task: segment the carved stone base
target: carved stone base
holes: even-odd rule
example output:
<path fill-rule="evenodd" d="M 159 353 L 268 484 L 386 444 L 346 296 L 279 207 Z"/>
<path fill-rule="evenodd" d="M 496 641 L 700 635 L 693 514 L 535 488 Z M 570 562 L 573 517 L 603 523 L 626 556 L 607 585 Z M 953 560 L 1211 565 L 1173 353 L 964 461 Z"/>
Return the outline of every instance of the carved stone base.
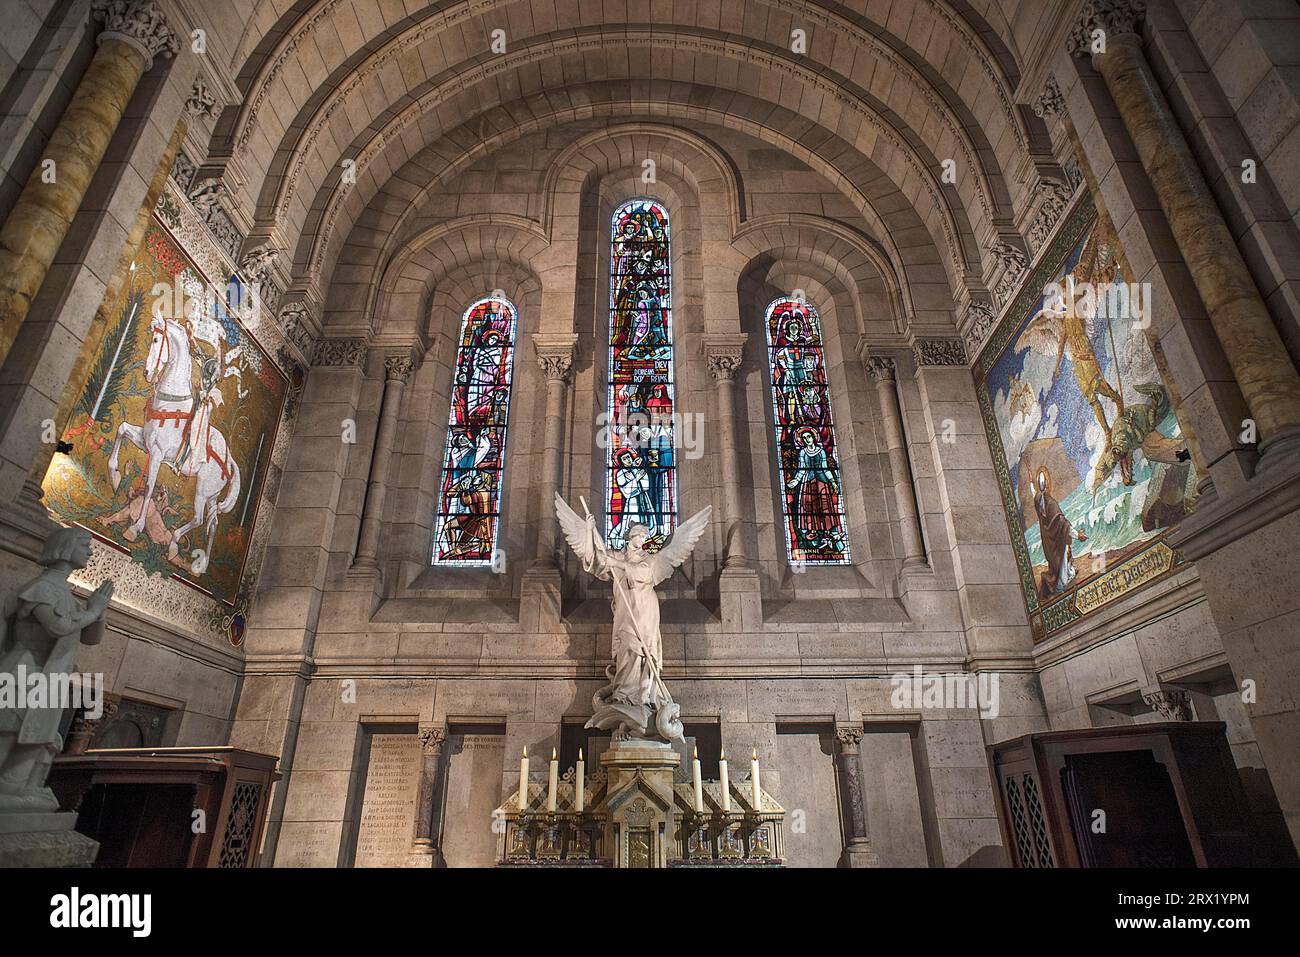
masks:
<path fill-rule="evenodd" d="M 860 843 L 847 845 L 842 852 L 839 863 L 840 868 L 877 868 L 881 867 L 880 859 L 869 843 Z"/>
<path fill-rule="evenodd" d="M 78 816 L 75 812 L 0 813 L 0 868 L 43 867 L 89 867 L 93 862 L 99 850 L 98 842 L 73 830 Z"/>

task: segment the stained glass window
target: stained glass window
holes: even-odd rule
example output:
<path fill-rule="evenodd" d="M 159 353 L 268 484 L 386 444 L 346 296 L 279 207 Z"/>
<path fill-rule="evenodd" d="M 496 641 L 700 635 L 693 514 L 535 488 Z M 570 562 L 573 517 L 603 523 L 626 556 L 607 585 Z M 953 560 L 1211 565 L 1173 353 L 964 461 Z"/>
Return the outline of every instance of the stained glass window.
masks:
<path fill-rule="evenodd" d="M 807 564 L 850 564 L 850 556 L 838 455 L 826 376 L 820 320 L 815 307 L 803 301 L 782 297 L 768 306 L 765 323 L 785 530 L 790 561 Z"/>
<path fill-rule="evenodd" d="M 670 233 L 668 213 L 663 206 L 649 199 L 636 199 L 620 205 L 613 215 L 611 229 L 609 378 L 608 382 L 606 448 L 607 486 L 607 540 L 615 547 L 622 547 L 630 527 L 638 523 L 649 530 L 647 549 L 660 549 L 675 525 L 677 496 L 675 455 Z"/>
<path fill-rule="evenodd" d="M 502 298 L 484 298 L 470 305 L 464 315 L 457 349 L 432 558 L 436 564 L 458 566 L 491 566 L 497 539 L 515 339 L 517 311 L 513 305 Z"/>

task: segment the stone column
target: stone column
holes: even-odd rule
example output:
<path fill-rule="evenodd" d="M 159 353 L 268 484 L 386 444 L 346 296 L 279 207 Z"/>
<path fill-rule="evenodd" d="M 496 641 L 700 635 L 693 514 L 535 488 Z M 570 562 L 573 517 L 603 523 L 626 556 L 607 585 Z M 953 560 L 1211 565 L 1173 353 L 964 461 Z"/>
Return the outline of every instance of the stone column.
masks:
<path fill-rule="evenodd" d="M 708 337 L 705 344 L 707 367 L 717 386 L 718 436 L 723 492 L 725 531 L 725 569 L 747 568 L 749 563 L 745 552 L 742 498 L 740 483 L 740 458 L 736 440 L 735 403 L 734 397 L 736 376 L 741 366 L 745 335 Z"/>
<path fill-rule="evenodd" d="M 1260 470 L 1300 447 L 1300 380 L 1233 237 L 1142 52 L 1138 28 L 1145 9 L 1145 0 L 1089 0 L 1067 40 L 1067 49 L 1075 56 L 1089 55 L 1106 84 L 1189 270 L 1260 436 Z"/>
<path fill-rule="evenodd" d="M 841 781 L 842 803 L 846 813 L 848 829 L 848 840 L 840 861 L 840 867 L 880 867 L 878 855 L 872 850 L 870 842 L 868 817 L 862 791 L 862 773 L 860 745 L 863 734 L 863 727 L 856 725 L 836 726 L 835 732 L 837 741 L 837 763 Z"/>
<path fill-rule="evenodd" d="M 916 499 L 910 476 L 911 472 L 896 382 L 894 360 L 886 357 L 869 356 L 863 359 L 866 371 L 875 380 L 881 412 L 881 418 L 894 487 L 903 552 L 903 569 L 927 567 Z"/>
<path fill-rule="evenodd" d="M 384 361 L 385 383 L 375 443 L 372 456 L 365 500 L 353 569 L 377 569 L 376 559 L 389 471 L 404 389 L 416 364 L 411 354 L 387 356 Z"/>
<path fill-rule="evenodd" d="M 151 68 L 155 55 L 171 56 L 177 51 L 176 39 L 154 0 L 95 0 L 92 14 L 105 25 L 97 40 L 98 49 L 45 148 L 41 163 L 34 169 L 0 232 L 0 365 L 8 355 L 19 330 L 98 169 L 112 137 L 143 74 Z"/>
<path fill-rule="evenodd" d="M 564 448 L 564 414 L 566 410 L 577 334 L 534 334 L 533 339 L 539 365 L 546 383 L 545 419 L 538 519 L 537 546 L 532 568 L 543 569 L 558 569 L 555 555 L 557 524 L 552 500 L 561 486 Z"/>
<path fill-rule="evenodd" d="M 420 772 L 415 820 L 413 856 L 430 858 L 427 865 L 438 868 L 442 862 L 439 840 L 440 822 L 437 806 L 440 802 L 439 783 L 438 777 L 441 769 L 442 748 L 448 732 L 444 726 L 420 726 L 418 733 L 422 746 Z"/>

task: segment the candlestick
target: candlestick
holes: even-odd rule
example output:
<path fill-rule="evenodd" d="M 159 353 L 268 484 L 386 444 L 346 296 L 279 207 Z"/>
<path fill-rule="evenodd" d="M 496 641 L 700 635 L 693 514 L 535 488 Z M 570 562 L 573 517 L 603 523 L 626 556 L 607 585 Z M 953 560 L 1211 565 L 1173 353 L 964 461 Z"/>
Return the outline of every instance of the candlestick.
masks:
<path fill-rule="evenodd" d="M 575 776 L 575 807 L 578 812 L 584 811 L 585 784 L 585 762 L 583 758 L 583 752 L 580 747 Z"/>
<path fill-rule="evenodd" d="M 752 750 L 751 769 L 752 795 L 752 802 L 755 813 L 757 813 L 761 810 L 762 800 L 761 795 L 760 770 L 756 747 Z"/>
<path fill-rule="evenodd" d="M 521 812 L 528 810 L 528 786 L 529 760 L 526 745 L 523 750 L 520 767 L 519 808 Z"/>
<path fill-rule="evenodd" d="M 703 794 L 702 789 L 701 766 L 698 757 L 698 751 L 696 747 L 693 751 L 693 758 L 692 762 L 693 770 L 694 802 L 694 808 L 696 812 L 702 814 L 704 810 Z"/>
<path fill-rule="evenodd" d="M 725 748 L 721 753 L 719 765 L 720 773 L 720 783 L 722 794 L 722 809 L 725 814 L 731 811 L 731 802 L 729 788 L 729 783 L 728 764 L 725 755 Z"/>
<path fill-rule="evenodd" d="M 553 748 L 552 757 L 550 761 L 549 768 L 547 805 L 547 812 L 553 813 L 556 811 L 557 797 L 558 769 L 557 751 Z"/>

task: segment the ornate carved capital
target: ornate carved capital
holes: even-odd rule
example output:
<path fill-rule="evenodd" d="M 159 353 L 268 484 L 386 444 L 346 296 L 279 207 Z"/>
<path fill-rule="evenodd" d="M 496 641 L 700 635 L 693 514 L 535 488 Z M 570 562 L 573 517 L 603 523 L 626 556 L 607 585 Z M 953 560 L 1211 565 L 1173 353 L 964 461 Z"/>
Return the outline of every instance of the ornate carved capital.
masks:
<path fill-rule="evenodd" d="M 547 381 L 556 380 L 568 382 L 572 373 L 573 357 L 571 350 L 564 351 L 539 351 L 537 355 L 539 365 Z"/>
<path fill-rule="evenodd" d="M 1089 56 L 1105 51 L 1094 47 L 1099 42 L 1104 43 L 1121 35 L 1137 33 L 1146 11 L 1146 0 L 1087 0 L 1079 18 L 1066 37 L 1066 49 L 1072 56 Z"/>
<path fill-rule="evenodd" d="M 864 367 L 870 377 L 877 382 L 894 382 L 896 374 L 896 364 L 894 358 L 878 356 L 865 356 L 863 360 Z"/>
<path fill-rule="evenodd" d="M 913 350 L 916 366 L 964 366 L 967 362 L 966 353 L 962 342 L 957 339 L 936 339 L 919 339 L 914 342 Z"/>
<path fill-rule="evenodd" d="M 532 338 L 539 366 L 546 380 L 566 382 L 570 379 L 575 358 L 577 335 L 570 333 L 536 333 Z"/>
<path fill-rule="evenodd" d="M 191 92 L 185 103 L 185 111 L 189 116 L 215 119 L 220 112 L 215 96 L 200 77 L 195 79 Z"/>
<path fill-rule="evenodd" d="M 861 740 L 864 735 L 863 729 L 858 726 L 836 726 L 835 734 L 842 754 L 858 754 Z"/>
<path fill-rule="evenodd" d="M 96 40 L 99 45 L 110 39 L 125 43 L 137 50 L 144 59 L 146 72 L 152 67 L 154 57 L 160 55 L 171 57 L 178 51 L 177 39 L 167 24 L 159 5 L 153 0 L 95 0 L 92 9 L 93 18 L 104 22 L 104 29 Z"/>
<path fill-rule="evenodd" d="M 987 303 L 977 300 L 972 300 L 968 307 L 969 322 L 965 334 L 968 355 L 974 356 L 978 354 L 979 350 L 992 331 L 996 321 L 996 316 L 991 306 Z"/>
<path fill-rule="evenodd" d="M 1069 184 L 1054 177 L 1042 176 L 1038 181 L 1039 206 L 1028 232 L 1028 240 L 1032 248 L 1036 250 L 1040 249 L 1065 211 L 1073 194 L 1074 190 Z"/>
<path fill-rule="evenodd" d="M 706 336 L 703 346 L 707 369 L 716 382 L 733 382 L 741 368 L 744 348 L 747 338 L 745 334 L 725 335 L 714 335 Z"/>
<path fill-rule="evenodd" d="M 367 349 L 365 340 L 360 338 L 320 339 L 315 348 L 311 362 L 312 366 L 352 367 L 359 368 L 364 367 Z"/>
<path fill-rule="evenodd" d="M 310 355 L 310 348 L 313 337 L 314 322 L 310 317 L 310 309 L 304 301 L 294 301 L 283 306 L 279 313 L 278 322 L 288 340 L 305 356 Z"/>
<path fill-rule="evenodd" d="M 1028 267 L 1028 258 L 1023 250 L 1010 242 L 1000 241 L 995 245 L 993 250 L 998 259 L 999 271 L 997 283 L 992 293 L 995 300 L 1003 306 L 1015 292 L 1021 279 Z"/>
<path fill-rule="evenodd" d="M 445 726 L 421 726 L 418 731 L 418 737 L 421 743 L 422 751 L 426 756 L 438 753 L 446 739 L 447 733 Z"/>
<path fill-rule="evenodd" d="M 1064 98 L 1054 73 L 1048 73 L 1043 90 L 1033 104 L 1033 110 L 1036 115 L 1044 119 L 1050 116 L 1063 114 L 1065 110 Z"/>
<path fill-rule="evenodd" d="M 706 360 L 708 371 L 715 381 L 734 381 L 742 363 L 741 354 L 737 353 L 713 353 L 706 356 Z"/>
<path fill-rule="evenodd" d="M 1144 702 L 1160 715 L 1164 720 L 1172 722 L 1190 721 L 1192 717 L 1190 699 L 1190 693 L 1185 690 L 1173 688 L 1159 688 L 1152 691 L 1144 692 L 1142 696 Z"/>
<path fill-rule="evenodd" d="M 385 357 L 384 361 L 386 381 L 399 381 L 404 384 L 408 381 L 416 365 L 413 357 L 409 353 L 400 355 L 392 355 Z"/>

